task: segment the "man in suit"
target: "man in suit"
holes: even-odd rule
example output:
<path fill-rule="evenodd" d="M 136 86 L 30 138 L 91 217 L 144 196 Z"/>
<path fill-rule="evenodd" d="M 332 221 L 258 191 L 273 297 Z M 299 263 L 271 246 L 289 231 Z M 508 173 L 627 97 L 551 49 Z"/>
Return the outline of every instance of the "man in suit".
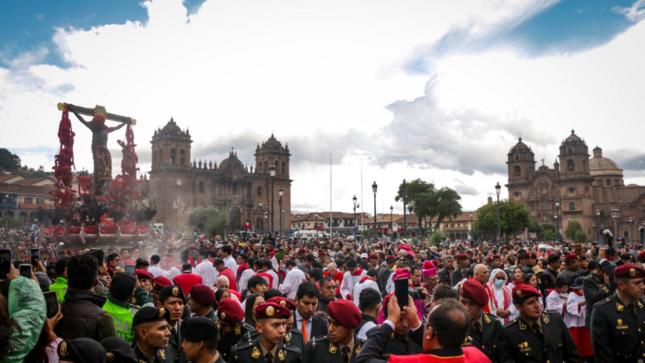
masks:
<path fill-rule="evenodd" d="M 390 277 L 392 273 L 392 270 L 395 264 L 396 260 L 395 256 L 390 255 L 385 258 L 385 264 L 381 265 L 378 270 L 378 282 L 379 286 L 382 296 L 387 295 L 386 290 L 387 282 Z"/>
<path fill-rule="evenodd" d="M 295 327 L 302 332 L 305 344 L 313 337 L 318 336 L 326 335 L 328 331 L 327 328 L 328 320 L 318 314 L 314 314 L 316 310 L 320 293 L 316 285 L 310 282 L 303 282 L 298 288 L 295 299 L 297 306 L 295 313 L 295 318 L 296 322 Z"/>
<path fill-rule="evenodd" d="M 312 264 L 317 260 L 313 254 L 308 254 L 305 258 L 304 262 L 297 265 L 298 269 L 304 272 L 304 273 L 308 273 L 312 268 Z"/>
<path fill-rule="evenodd" d="M 454 269 L 453 265 L 454 261 L 454 256 L 449 255 L 444 258 L 445 267 L 441 269 L 438 273 L 439 278 L 441 283 L 451 287 L 454 287 L 459 280 L 453 281 L 453 275 Z"/>
<path fill-rule="evenodd" d="M 458 254 L 456 257 L 457 268 L 454 271 L 452 276 L 453 282 L 453 287 L 460 281 L 464 278 L 466 278 L 466 275 L 464 271 L 469 266 L 470 262 L 468 255 L 464 254 Z"/>
<path fill-rule="evenodd" d="M 542 282 L 542 291 L 550 290 L 555 288 L 555 282 L 559 274 L 558 270 L 560 266 L 560 255 L 556 254 L 557 253 L 553 253 L 548 256 L 548 264 L 546 270 L 543 272 L 541 280 Z"/>
<path fill-rule="evenodd" d="M 503 363 L 521 362 L 532 363 L 542 363 L 546 362 L 557 363 L 577 363 L 582 362 L 575 343 L 561 315 L 556 312 L 543 312 L 538 298 L 542 296 L 537 289 L 527 284 L 520 284 L 514 288 L 512 293 L 513 303 L 519 312 L 519 316 L 504 326 L 504 333 L 500 339 L 499 356 L 498 362 Z"/>
<path fill-rule="evenodd" d="M 616 268 L 614 272 L 616 284 L 616 293 L 612 296 L 605 299 L 595 304 L 591 319 L 591 338 L 596 363 L 615 362 L 635 363 L 642 361 L 645 353 L 645 334 L 643 330 L 643 323 L 645 319 L 645 310 L 642 303 L 645 273 L 643 269 L 629 264 L 625 264 Z"/>
<path fill-rule="evenodd" d="M 462 283 L 460 301 L 466 308 L 469 313 L 471 327 L 470 327 L 468 336 L 462 346 L 474 346 L 481 351 L 494 363 L 499 362 L 499 341 L 500 337 L 503 333 L 503 329 L 502 325 L 495 316 L 486 313 L 481 309 L 488 304 L 489 298 L 485 288 L 478 281 L 468 280 Z"/>
<path fill-rule="evenodd" d="M 591 261 L 589 265 L 591 272 L 588 276 L 583 279 L 583 292 L 586 304 L 585 319 L 585 326 L 590 329 L 591 327 L 591 318 L 593 311 L 593 307 L 596 303 L 605 299 L 611 295 L 611 287 L 609 277 L 604 271 L 604 268 L 596 263 L 595 261 Z"/>

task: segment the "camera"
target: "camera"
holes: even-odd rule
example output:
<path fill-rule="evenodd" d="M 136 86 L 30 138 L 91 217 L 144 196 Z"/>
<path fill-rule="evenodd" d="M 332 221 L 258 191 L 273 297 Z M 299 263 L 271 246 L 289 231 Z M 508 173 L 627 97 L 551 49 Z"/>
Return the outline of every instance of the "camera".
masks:
<path fill-rule="evenodd" d="M 409 289 L 408 292 L 411 297 L 416 300 L 425 300 L 426 298 L 426 294 L 423 288 L 415 288 L 413 289 Z"/>

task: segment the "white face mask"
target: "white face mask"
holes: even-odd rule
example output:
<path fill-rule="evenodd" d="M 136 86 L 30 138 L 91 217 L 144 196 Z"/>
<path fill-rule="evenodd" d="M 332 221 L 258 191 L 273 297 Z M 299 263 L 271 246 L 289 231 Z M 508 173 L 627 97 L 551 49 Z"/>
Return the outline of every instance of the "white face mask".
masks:
<path fill-rule="evenodd" d="M 494 285 L 497 287 L 502 287 L 504 285 L 505 281 L 506 280 L 497 280 L 497 278 L 494 282 Z"/>

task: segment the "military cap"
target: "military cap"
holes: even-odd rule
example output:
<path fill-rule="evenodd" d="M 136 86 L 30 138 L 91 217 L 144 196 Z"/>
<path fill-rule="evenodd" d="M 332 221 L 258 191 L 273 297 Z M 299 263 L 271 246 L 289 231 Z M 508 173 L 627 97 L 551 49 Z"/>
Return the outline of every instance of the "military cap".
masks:
<path fill-rule="evenodd" d="M 59 361 L 63 361 L 77 363 L 93 362 L 98 363 L 106 362 L 106 351 L 97 341 L 87 338 L 79 338 L 72 340 L 64 340 L 59 343 L 58 350 Z"/>
<path fill-rule="evenodd" d="M 530 252 L 526 252 L 528 253 L 524 253 L 523 258 L 526 259 L 537 258 L 537 257 L 534 253 Z"/>
<path fill-rule="evenodd" d="M 645 251 L 642 251 L 638 254 L 637 259 L 640 262 L 645 262 Z"/>
<path fill-rule="evenodd" d="M 378 256 L 375 254 L 370 254 L 368 257 L 368 259 L 378 259 Z"/>
<path fill-rule="evenodd" d="M 542 296 L 542 295 L 537 289 L 530 285 L 526 284 L 520 284 L 516 286 L 515 286 L 512 292 L 512 296 L 513 298 L 522 299 L 528 298 L 532 296 Z"/>
<path fill-rule="evenodd" d="M 614 270 L 614 277 L 618 279 L 631 278 L 641 278 L 645 277 L 645 270 L 631 264 L 625 264 L 618 267 Z"/>
<path fill-rule="evenodd" d="M 132 327 L 137 326 L 143 324 L 156 322 L 161 321 L 165 321 L 169 313 L 166 309 L 162 308 L 157 308 L 148 306 L 142 308 L 134 315 L 133 320 Z"/>
<path fill-rule="evenodd" d="M 218 305 L 217 316 L 220 321 L 224 323 L 230 324 L 234 324 L 239 322 L 243 320 L 245 316 L 244 312 L 241 307 L 239 303 L 233 299 L 223 299 Z M 257 313 L 257 307 L 256 309 L 256 315 Z"/>
<path fill-rule="evenodd" d="M 300 248 L 298 251 L 298 254 L 302 253 L 306 253 L 306 250 L 304 248 Z"/>
<path fill-rule="evenodd" d="M 390 255 L 386 257 L 386 261 L 389 261 L 396 260 L 396 257 L 392 255 Z"/>
<path fill-rule="evenodd" d="M 362 318 L 361 314 L 355 303 L 351 301 L 342 299 L 343 300 L 336 300 L 329 303 L 328 308 L 328 312 L 331 318 L 332 318 L 339 324 L 350 329 L 358 327 L 361 322 Z"/>
<path fill-rule="evenodd" d="M 110 287 L 110 291 L 114 291 L 119 292 L 121 296 L 127 295 L 127 296 L 131 295 L 134 291 L 136 286 L 136 280 L 135 276 L 129 273 L 120 272 L 115 274 L 113 278 Z"/>
<path fill-rule="evenodd" d="M 500 255 L 490 255 L 489 257 L 488 255 L 487 261 L 490 262 L 495 260 L 500 259 Z"/>
<path fill-rule="evenodd" d="M 327 252 L 323 250 L 319 252 L 319 256 L 322 256 L 327 254 Z"/>
<path fill-rule="evenodd" d="M 174 285 L 170 285 L 165 287 L 160 290 L 159 296 L 159 300 L 164 301 L 169 298 L 178 298 L 182 299 L 185 304 L 186 300 L 184 294 L 182 290 L 179 286 Z"/>
<path fill-rule="evenodd" d="M 566 260 L 578 260 L 581 258 L 578 255 L 574 254 L 567 254 L 565 257 Z"/>
<path fill-rule="evenodd" d="M 272 302 L 286 307 L 292 311 L 295 311 L 297 307 L 296 303 L 284 297 L 278 296 L 271 298 L 266 302 Z"/>
<path fill-rule="evenodd" d="M 288 319 L 291 315 L 291 311 L 288 307 L 272 302 L 266 302 L 261 304 L 256 307 L 256 320 L 272 318 L 277 319 Z"/>
<path fill-rule="evenodd" d="M 214 291 L 209 287 L 205 285 L 201 284 L 196 284 L 191 287 L 190 293 L 190 298 L 194 301 L 202 305 L 206 305 L 214 303 L 216 301 L 216 297 Z"/>
<path fill-rule="evenodd" d="M 165 277 L 159 276 L 161 277 L 156 277 L 151 281 L 153 286 L 153 289 L 157 290 L 161 290 L 164 287 L 169 286 L 173 284 L 172 281 Z"/>
<path fill-rule="evenodd" d="M 116 337 L 110 337 L 103 339 L 100 343 L 106 351 L 106 358 L 107 362 L 138 363 L 138 360 L 129 344 L 124 339 Z"/>
<path fill-rule="evenodd" d="M 136 270 L 135 271 L 135 275 L 140 279 L 138 280 L 147 279 L 152 279 L 152 275 L 148 272 L 142 269 L 138 269 Z"/>
<path fill-rule="evenodd" d="M 472 280 L 465 280 L 461 287 L 461 293 L 462 297 L 469 299 L 478 305 L 483 306 L 488 304 L 488 295 L 484 287 L 479 282 Z"/>
<path fill-rule="evenodd" d="M 467 255 L 465 254 L 459 254 L 454 258 L 457 260 L 464 260 L 469 259 Z"/>
<path fill-rule="evenodd" d="M 212 319 L 196 316 L 186 320 L 181 324 L 180 331 L 183 339 L 194 343 L 219 336 L 219 330 L 217 325 Z"/>
<path fill-rule="evenodd" d="M 621 260 L 628 260 L 633 262 L 634 260 L 634 259 L 633 255 L 626 253 L 624 255 L 623 253 L 620 257 Z"/>

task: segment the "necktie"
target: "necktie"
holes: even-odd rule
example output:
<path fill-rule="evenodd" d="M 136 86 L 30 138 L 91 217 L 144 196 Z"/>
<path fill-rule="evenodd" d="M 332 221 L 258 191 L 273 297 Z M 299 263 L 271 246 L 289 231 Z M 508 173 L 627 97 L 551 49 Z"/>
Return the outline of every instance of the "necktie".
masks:
<path fill-rule="evenodd" d="M 478 321 L 473 324 L 476 329 L 480 332 L 482 331 L 481 325 Z"/>
<path fill-rule="evenodd" d="M 271 353 L 269 352 L 265 355 L 265 359 L 266 363 L 273 363 L 273 357 Z"/>
<path fill-rule="evenodd" d="M 308 341 L 308 331 L 306 326 L 308 322 L 308 320 L 306 319 L 302 319 L 302 329 L 301 329 L 303 334 L 304 342 L 307 343 Z"/>
<path fill-rule="evenodd" d="M 346 346 L 341 349 L 343 361 L 344 363 L 348 363 L 349 362 L 349 358 L 350 348 L 347 346 Z"/>
<path fill-rule="evenodd" d="M 638 315 L 636 313 L 636 307 L 634 303 L 632 303 L 628 305 L 627 308 L 633 316 L 634 316 Z"/>
<path fill-rule="evenodd" d="M 538 323 L 534 323 L 532 326 L 536 334 L 541 341 L 543 340 L 543 333 L 542 333 L 540 325 Z"/>

